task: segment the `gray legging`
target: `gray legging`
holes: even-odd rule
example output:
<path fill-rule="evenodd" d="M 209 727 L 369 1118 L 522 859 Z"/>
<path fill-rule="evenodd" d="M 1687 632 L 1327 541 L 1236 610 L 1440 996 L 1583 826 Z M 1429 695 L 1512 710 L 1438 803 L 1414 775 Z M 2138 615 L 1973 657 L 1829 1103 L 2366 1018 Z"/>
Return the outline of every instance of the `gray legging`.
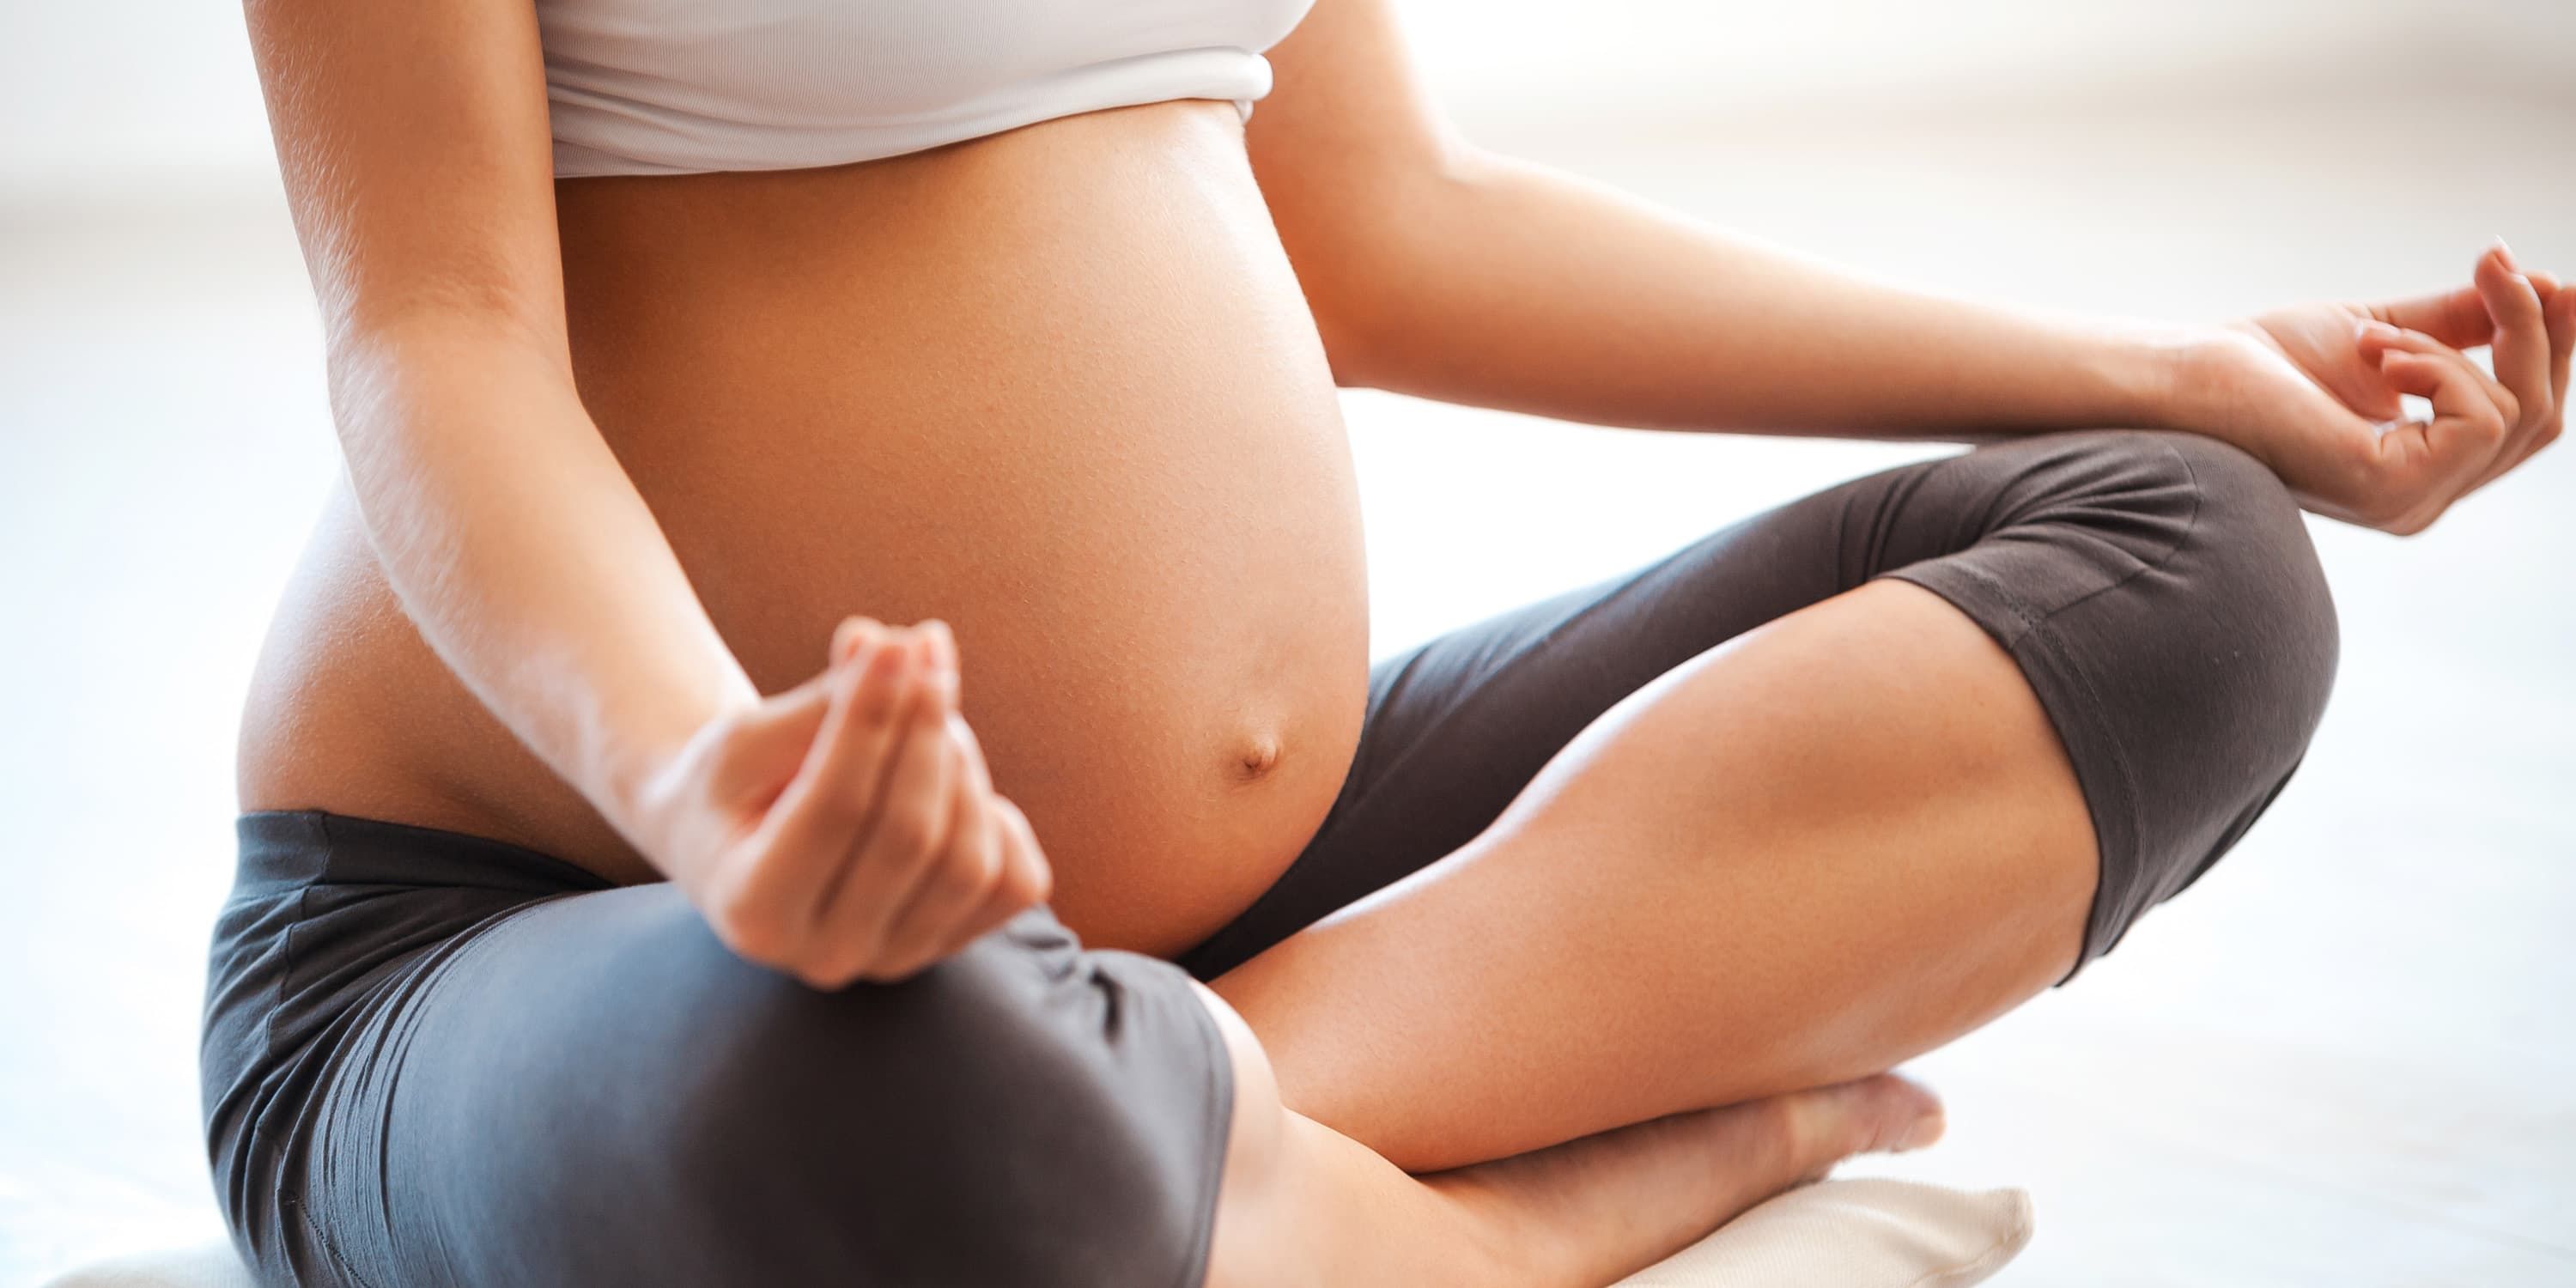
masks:
<path fill-rule="evenodd" d="M 1209 977 L 1467 842 L 1583 725 L 1658 675 L 1742 632 L 1883 574 L 1918 583 L 1957 605 L 2012 651 L 2069 751 L 2099 839 L 2101 876 L 2080 961 L 2105 953 L 2145 909 L 2191 883 L 2242 835 L 2295 770 L 2323 709 L 2336 660 L 2334 611 L 2295 505 L 2267 471 L 2237 450 L 2198 437 L 2111 430 L 2030 438 L 1866 477 L 1731 526 L 1641 571 L 1452 633 L 1378 667 L 1359 751 L 1332 812 L 1299 860 L 1247 912 L 1175 965 L 1081 946 L 1038 909 L 910 981 L 820 993 L 732 958 L 669 886 L 614 888 L 557 859 L 478 838 L 311 812 L 243 818 L 239 879 L 216 929 L 202 1059 L 213 1170 L 237 1241 L 265 1284 L 588 1288 L 1026 1284 L 1188 1288 L 1202 1279 L 1231 1103 L 1228 1060 L 1181 967 Z"/>

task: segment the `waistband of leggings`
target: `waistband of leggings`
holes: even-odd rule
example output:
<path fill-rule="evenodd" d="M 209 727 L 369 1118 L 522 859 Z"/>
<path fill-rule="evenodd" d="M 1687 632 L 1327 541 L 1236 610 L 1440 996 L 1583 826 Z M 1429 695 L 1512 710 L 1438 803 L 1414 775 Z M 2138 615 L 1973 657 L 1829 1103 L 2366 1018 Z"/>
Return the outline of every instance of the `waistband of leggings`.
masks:
<path fill-rule="evenodd" d="M 540 896 L 611 888 L 614 883 L 566 861 L 508 843 L 456 832 L 312 811 L 262 811 L 237 818 L 238 856 L 235 896 L 264 894 L 311 885 L 376 885 L 494 889 Z"/>

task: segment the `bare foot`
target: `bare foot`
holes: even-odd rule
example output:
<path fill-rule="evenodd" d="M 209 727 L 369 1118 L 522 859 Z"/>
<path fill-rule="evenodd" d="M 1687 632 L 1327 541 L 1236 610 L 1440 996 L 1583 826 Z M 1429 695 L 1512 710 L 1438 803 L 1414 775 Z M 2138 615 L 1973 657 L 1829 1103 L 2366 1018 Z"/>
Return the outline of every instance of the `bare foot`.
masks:
<path fill-rule="evenodd" d="M 1368 1288 L 1438 1284 L 1501 1288 L 1598 1288 L 1668 1255 L 1766 1198 L 1825 1173 L 1837 1161 L 1862 1151 L 1914 1149 L 1938 1139 L 1944 1125 L 1938 1100 L 1918 1084 L 1888 1075 L 1654 1120 L 1501 1160 L 1415 1178 L 1357 1142 L 1281 1105 L 1270 1063 L 1248 1027 L 1216 994 L 1200 989 L 1234 1064 L 1234 1113 L 1211 1246 L 1206 1288 Z"/>
<path fill-rule="evenodd" d="M 1945 1126 L 1940 1102 L 1927 1088 L 1889 1073 L 1856 1081 L 1654 1120 L 1515 1157 L 1423 1177 L 1424 1183 L 1456 1205 L 1494 1260 L 1495 1282 L 1598 1288 L 1669 1255 L 1763 1200 L 1827 1173 L 1835 1163 L 1857 1153 L 1902 1151 L 1930 1145 Z"/>

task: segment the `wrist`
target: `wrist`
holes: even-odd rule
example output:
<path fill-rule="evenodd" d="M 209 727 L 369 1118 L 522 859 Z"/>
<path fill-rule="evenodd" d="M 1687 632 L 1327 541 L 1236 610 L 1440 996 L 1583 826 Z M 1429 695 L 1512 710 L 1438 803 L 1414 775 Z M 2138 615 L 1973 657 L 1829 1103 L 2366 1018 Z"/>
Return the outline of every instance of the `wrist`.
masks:
<path fill-rule="evenodd" d="M 2277 360 L 2266 339 L 2248 327 L 2221 326 L 2140 329 L 2115 342 L 2118 353 L 2115 386 L 2127 401 L 2121 423 L 2137 427 L 2194 433 L 2227 442 L 2270 463 L 2265 447 L 2250 430 L 2260 421 L 2245 414 L 2246 373 L 2266 362 Z"/>
<path fill-rule="evenodd" d="M 676 857 L 689 849 L 674 832 L 688 814 L 685 804 L 693 775 L 689 772 L 698 739 L 630 746 L 619 753 L 592 798 L 612 824 L 654 868 L 677 881 L 681 875 L 673 870 Z"/>
<path fill-rule="evenodd" d="M 2101 423 L 2138 428 L 2207 432 L 2210 419 L 2205 403 L 2208 387 L 2204 371 L 2225 338 L 2210 328 L 2136 326 L 2112 336 L 2107 343 L 2108 356 L 2104 361 L 2113 414 Z"/>
<path fill-rule="evenodd" d="M 2249 322 L 2203 327 L 2181 335 L 2167 357 L 2167 390 L 2156 426 L 2196 433 L 2230 443 L 2278 471 L 2278 456 L 2265 431 L 2275 426 L 2279 417 L 2255 413 L 2255 394 L 2272 372 L 2289 361 L 2266 334 Z"/>
<path fill-rule="evenodd" d="M 604 816 L 654 867 L 685 886 L 687 875 L 676 866 L 704 848 L 684 832 L 706 816 L 703 799 L 707 760 L 722 739 L 723 730 L 759 703 L 746 684 L 739 700 L 710 702 L 664 712 L 661 719 L 632 723 L 602 745 L 594 759 L 587 794 Z"/>

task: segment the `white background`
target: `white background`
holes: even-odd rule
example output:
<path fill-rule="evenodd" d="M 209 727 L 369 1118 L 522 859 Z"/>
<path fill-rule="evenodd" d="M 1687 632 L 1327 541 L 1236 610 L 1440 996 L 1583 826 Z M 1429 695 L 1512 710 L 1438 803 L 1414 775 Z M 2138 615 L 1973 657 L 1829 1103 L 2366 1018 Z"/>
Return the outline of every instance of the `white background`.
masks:
<path fill-rule="evenodd" d="M 2339 692 L 2301 777 L 2236 855 L 2072 987 L 1920 1065 L 1952 1101 L 1952 1140 L 1882 1172 L 2033 1189 L 2041 1235 L 2006 1284 L 2576 1284 L 2576 947 L 2576 680 L 2576 450 L 2562 448 L 2411 542 L 2314 524 L 2346 623 Z M 312 311 L 277 194 L 237 7 L 219 3 L 12 1 L 0 8 L 0 968 L 0 1283 L 19 1283 L 83 1257 L 212 1229 L 194 1121 L 193 1025 L 204 929 L 227 875 L 231 720 L 265 616 L 333 466 Z M 2181 0 L 1732 3 L 1425 0 L 1406 9 L 1438 88 L 1477 138 L 1618 183 L 1707 218 L 1924 284 L 2068 307 L 2200 319 L 2318 295 L 2369 296 L 2449 284 L 2498 232 L 2529 261 L 2576 273 L 2576 4 L 2563 0 Z M 1669 549 L 1735 516 L 1925 449 L 1605 433 L 1367 394 L 1346 400 L 1362 472 L 1380 650 Z"/>
<path fill-rule="evenodd" d="M 1715 0 L 1402 0 L 1418 49 L 1458 111 L 1477 119 L 1535 114 L 1614 118 L 1643 112 L 1733 106 L 1802 110 L 1829 103 L 2015 98 L 2095 88 L 2103 82 L 2233 73 L 2269 77 L 2294 68 L 2311 77 L 2396 71 L 2395 93 L 2473 79 L 2566 84 L 2576 39 L 2576 3 L 2536 0 L 1823 0 L 1757 4 Z M 268 145 L 238 5 L 171 0 L 16 0 L 0 9 L 0 197 L 45 196 L 73 189 L 255 184 L 268 170 Z M 2442 74 L 2425 60 L 2465 64 Z"/>

